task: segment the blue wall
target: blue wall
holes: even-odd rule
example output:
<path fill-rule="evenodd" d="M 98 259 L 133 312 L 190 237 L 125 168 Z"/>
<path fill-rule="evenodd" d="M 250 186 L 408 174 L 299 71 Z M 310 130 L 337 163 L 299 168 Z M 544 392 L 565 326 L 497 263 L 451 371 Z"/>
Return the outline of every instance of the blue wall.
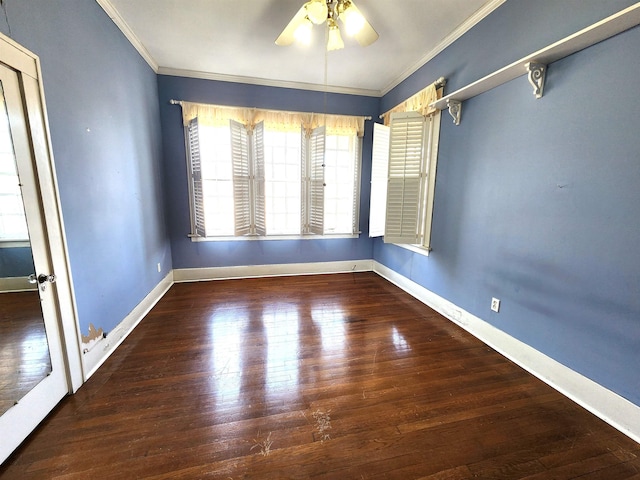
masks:
<path fill-rule="evenodd" d="M 365 135 L 363 143 L 363 165 L 361 189 L 360 228 L 364 233 L 356 239 L 303 240 L 236 241 L 222 242 L 193 242 L 186 236 L 190 231 L 188 185 L 181 106 L 168 104 L 170 99 L 216 104 L 295 111 L 373 116 L 379 113 L 379 98 L 321 93 L 308 91 L 158 75 L 158 79 L 168 205 L 167 214 L 171 239 L 174 268 L 195 268 L 246 265 L 280 264 L 367 259 L 372 258 L 372 242 L 368 237 L 368 223 L 371 158 L 372 122 L 365 122 Z"/>
<path fill-rule="evenodd" d="M 0 278 L 21 277 L 26 277 L 33 273 L 34 273 L 34 265 L 30 247 L 15 247 L 13 248 L 0 248 Z"/>
<path fill-rule="evenodd" d="M 151 290 L 172 267 L 164 216 L 161 165 L 161 148 L 156 76 L 96 2 L 85 0 L 23 0 L 6 2 L 8 24 L 1 15 L 0 29 L 17 41 L 40 57 L 55 161 L 70 257 L 81 332 L 87 334 L 90 322 L 108 332 L 117 325 Z M 163 265 L 163 273 L 157 273 L 157 262 Z"/>
<path fill-rule="evenodd" d="M 640 136 L 638 130 L 640 103 L 636 82 L 640 75 L 640 28 L 636 28 L 550 65 L 543 98 L 537 101 L 525 76 L 464 102 L 461 126 L 454 126 L 448 114 L 443 112 L 435 199 L 431 256 L 425 257 L 376 240 L 373 258 L 560 362 L 640 405 L 640 238 Z M 567 0 L 510 0 L 381 100 L 383 111 L 442 75 L 448 79 L 446 94 L 635 3 L 631 1 Z M 499 315 L 489 310 L 492 295 L 502 301 Z"/>

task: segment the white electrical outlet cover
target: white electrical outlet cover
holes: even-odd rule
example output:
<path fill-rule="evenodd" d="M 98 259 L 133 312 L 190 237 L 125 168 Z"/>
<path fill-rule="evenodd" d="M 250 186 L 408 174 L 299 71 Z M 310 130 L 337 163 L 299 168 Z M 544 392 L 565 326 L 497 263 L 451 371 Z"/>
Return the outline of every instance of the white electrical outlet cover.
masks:
<path fill-rule="evenodd" d="M 497 313 L 498 311 L 499 313 L 500 305 L 500 300 L 494 297 L 493 296 L 491 303 L 491 310 Z"/>

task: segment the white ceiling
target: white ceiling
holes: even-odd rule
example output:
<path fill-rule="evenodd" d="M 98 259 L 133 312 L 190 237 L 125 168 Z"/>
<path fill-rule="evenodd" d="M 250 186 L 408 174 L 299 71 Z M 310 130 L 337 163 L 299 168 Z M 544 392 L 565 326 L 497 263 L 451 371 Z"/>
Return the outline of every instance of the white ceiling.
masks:
<path fill-rule="evenodd" d="M 248 83 L 324 90 L 378 96 L 386 93 L 506 0 L 357 0 L 358 7 L 381 37 L 369 47 L 361 47 L 355 41 L 343 35 L 345 46 L 344 50 L 325 52 L 323 27 L 314 26 L 314 41 L 310 47 L 297 46 L 279 47 L 273 43 L 285 26 L 306 0 L 97 0 L 152 67 L 159 73 L 244 82 Z"/>

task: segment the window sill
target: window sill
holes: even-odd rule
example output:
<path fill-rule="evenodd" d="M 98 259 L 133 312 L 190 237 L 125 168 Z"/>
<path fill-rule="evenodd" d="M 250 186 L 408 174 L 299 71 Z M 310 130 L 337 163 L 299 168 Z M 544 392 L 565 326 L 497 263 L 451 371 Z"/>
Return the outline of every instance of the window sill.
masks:
<path fill-rule="evenodd" d="M 308 235 L 282 235 L 260 236 L 224 236 L 210 237 L 190 236 L 191 242 L 219 242 L 242 241 L 267 241 L 298 240 L 323 240 L 359 238 L 360 234 L 333 234 L 317 235 L 312 234 Z"/>
<path fill-rule="evenodd" d="M 11 248 L 30 247 L 30 242 L 27 238 L 27 240 L 0 240 L 0 248 Z"/>
<path fill-rule="evenodd" d="M 394 244 L 399 247 L 412 251 L 412 252 L 426 256 L 429 256 L 430 251 L 431 250 L 424 247 L 415 245 L 407 244 Z"/>

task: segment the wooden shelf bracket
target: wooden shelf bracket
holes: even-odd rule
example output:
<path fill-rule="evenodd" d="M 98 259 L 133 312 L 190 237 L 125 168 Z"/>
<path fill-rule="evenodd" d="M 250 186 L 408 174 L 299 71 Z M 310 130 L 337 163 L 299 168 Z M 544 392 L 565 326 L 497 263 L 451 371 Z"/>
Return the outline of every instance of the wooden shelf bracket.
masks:
<path fill-rule="evenodd" d="M 461 114 L 462 102 L 457 100 L 449 99 L 447 103 L 449 113 L 453 119 L 455 125 L 460 125 Z"/>
<path fill-rule="evenodd" d="M 538 100 L 543 96 L 543 92 L 546 74 L 546 65 L 532 62 L 527 62 L 525 66 L 528 72 L 528 79 L 533 87 L 533 93 Z"/>

